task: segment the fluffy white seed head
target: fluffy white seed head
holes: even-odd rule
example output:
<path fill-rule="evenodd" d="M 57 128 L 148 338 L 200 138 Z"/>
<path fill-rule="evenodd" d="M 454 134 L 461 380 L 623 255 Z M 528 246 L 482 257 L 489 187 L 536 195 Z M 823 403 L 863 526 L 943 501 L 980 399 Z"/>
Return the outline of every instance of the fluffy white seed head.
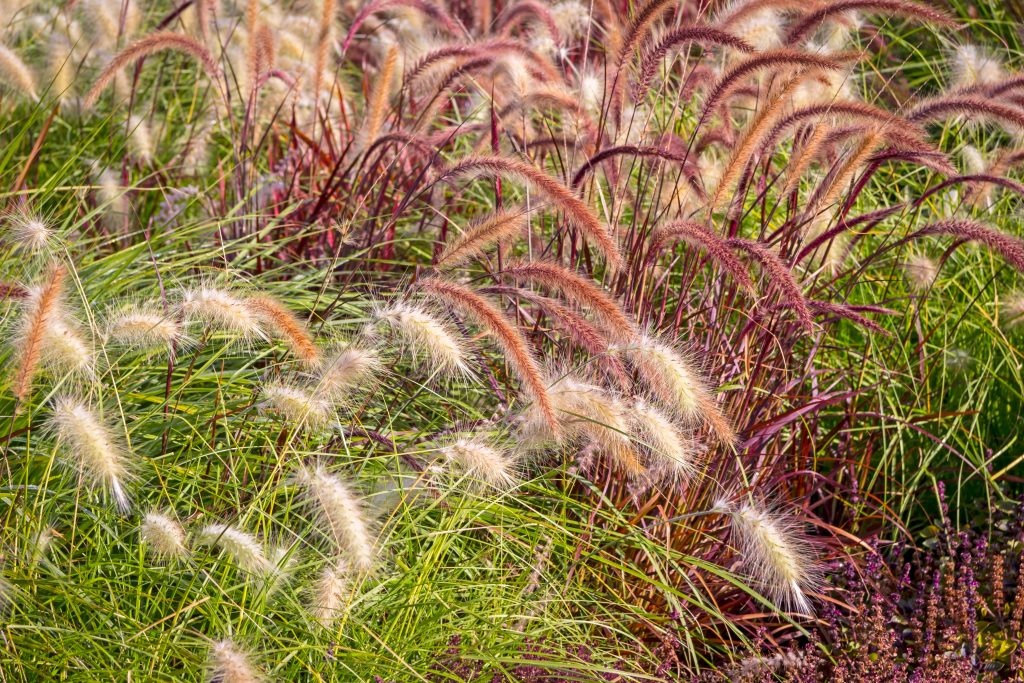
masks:
<path fill-rule="evenodd" d="M 912 253 L 907 258 L 904 264 L 904 275 L 908 286 L 912 292 L 924 292 L 932 286 L 938 276 L 939 268 L 937 263 L 930 257 L 922 253 Z"/>
<path fill-rule="evenodd" d="M 187 342 L 181 327 L 177 321 L 167 316 L 157 308 L 149 308 L 139 306 L 122 309 L 111 314 L 106 323 L 106 338 L 128 347 L 145 351 L 170 349 L 176 344 L 180 345 Z"/>
<path fill-rule="evenodd" d="M 552 5 L 550 10 L 552 18 L 561 35 L 562 41 L 571 41 L 581 37 L 585 34 L 592 21 L 589 7 L 576 0 L 563 0 Z"/>
<path fill-rule="evenodd" d="M 339 550 L 355 570 L 365 572 L 374 568 L 377 553 L 374 535 L 361 500 L 346 481 L 319 465 L 314 467 L 300 467 L 296 472 L 294 478 L 304 501 L 315 514 L 322 526 L 325 534 L 334 540 Z"/>
<path fill-rule="evenodd" d="M 748 573 L 774 603 L 786 609 L 798 610 L 805 614 L 813 614 L 813 608 L 805 591 L 814 589 L 819 579 L 820 572 L 813 546 L 803 537 L 796 522 L 759 504 L 744 501 L 735 505 L 721 501 L 716 507 L 730 517 L 734 543 Z"/>
<path fill-rule="evenodd" d="M 375 319 L 378 326 L 386 329 L 398 342 L 402 350 L 409 353 L 414 360 L 427 359 L 431 370 L 442 375 L 472 375 L 467 359 L 467 350 L 462 335 L 449 324 L 422 305 L 404 302 L 398 302 L 375 312 Z"/>
<path fill-rule="evenodd" d="M 207 680 L 211 683 L 258 683 L 266 680 L 262 672 L 251 660 L 250 655 L 229 640 L 222 640 L 213 644 L 210 650 L 207 667 Z"/>
<path fill-rule="evenodd" d="M 331 403 L 315 397 L 302 388 L 278 382 L 274 382 L 265 386 L 263 390 L 264 401 L 263 405 L 265 409 L 278 414 L 297 425 L 307 425 L 314 428 L 321 427 L 329 423 L 331 416 Z"/>
<path fill-rule="evenodd" d="M 211 524 L 203 528 L 196 537 L 196 541 L 199 545 L 215 547 L 220 549 L 239 567 L 248 572 L 261 575 L 268 575 L 273 569 L 273 565 L 267 558 L 263 547 L 253 535 L 242 531 L 234 527 L 223 524 Z"/>
<path fill-rule="evenodd" d="M 961 151 L 961 156 L 963 160 L 964 169 L 967 174 L 982 174 L 986 172 L 988 165 L 980 150 L 976 147 L 972 145 L 966 145 Z"/>
<path fill-rule="evenodd" d="M 704 380 L 688 358 L 671 346 L 649 335 L 643 335 L 625 348 L 627 358 L 638 371 L 642 379 L 653 395 L 687 422 L 692 422 L 700 419 L 707 407 L 708 393 Z"/>
<path fill-rule="evenodd" d="M 141 539 L 151 554 L 160 559 L 178 559 L 188 555 L 185 532 L 180 523 L 169 515 L 155 511 L 151 511 L 146 514 L 140 527 L 140 535 Z"/>
<path fill-rule="evenodd" d="M 5 241 L 16 250 L 27 253 L 37 253 L 49 251 L 53 237 L 53 231 L 44 219 L 37 215 L 26 211 L 13 211 L 5 217 Z"/>
<path fill-rule="evenodd" d="M 646 401 L 637 400 L 632 407 L 631 414 L 632 429 L 638 443 L 643 446 L 648 455 L 648 464 L 651 475 L 671 481 L 689 482 L 699 474 L 700 451 L 692 438 L 668 415 Z"/>
<path fill-rule="evenodd" d="M 45 365 L 57 368 L 67 372 L 78 373 L 89 376 L 93 375 L 94 361 L 94 356 L 92 347 L 85 339 L 79 329 L 64 316 L 60 315 L 51 319 L 44 330 L 42 350 L 42 360 Z"/>
<path fill-rule="evenodd" d="M 730 32 L 747 42 L 757 51 L 764 51 L 780 46 L 782 42 L 782 33 L 783 23 L 779 14 L 775 9 L 766 8 L 752 13 L 729 27 Z"/>
<path fill-rule="evenodd" d="M 563 376 L 549 388 L 549 393 L 561 423 L 562 439 L 592 446 L 631 474 L 638 474 L 643 470 L 629 434 L 630 430 L 628 409 L 621 399 L 605 388 L 585 382 L 573 376 Z M 536 446 L 557 440 L 537 408 L 533 408 L 524 415 L 521 436 L 527 445 Z"/>
<path fill-rule="evenodd" d="M 133 155 L 140 160 L 146 162 L 152 160 L 154 148 L 152 137 L 148 122 L 144 118 L 134 115 L 129 118 L 127 126 L 129 147 Z"/>
<path fill-rule="evenodd" d="M 226 290 L 208 286 L 187 289 L 181 292 L 180 309 L 188 321 L 214 325 L 245 340 L 266 337 L 258 316 L 246 305 L 243 299 Z"/>
<path fill-rule="evenodd" d="M 1003 323 L 1008 329 L 1015 330 L 1024 329 L 1024 291 L 1014 291 L 1006 297 L 1002 304 L 1001 313 L 1001 319 Z"/>
<path fill-rule="evenodd" d="M 29 565 L 35 566 L 47 559 L 53 544 L 54 539 L 59 537 L 59 533 L 51 525 L 44 525 L 34 533 L 27 544 L 26 553 L 26 559 Z"/>
<path fill-rule="evenodd" d="M 952 73 L 953 86 L 957 88 L 996 83 L 1006 77 L 1001 61 L 995 56 L 980 46 L 967 44 L 959 46 L 954 50 L 950 58 Z"/>
<path fill-rule="evenodd" d="M 82 480 L 94 487 L 106 490 L 124 513 L 130 509 L 130 500 L 125 488 L 129 475 L 127 451 L 111 429 L 85 403 L 70 397 L 59 397 L 53 404 L 49 425 L 57 438 L 68 464 L 79 473 Z"/>
<path fill-rule="evenodd" d="M 339 349 L 324 361 L 323 368 L 316 382 L 314 391 L 332 401 L 344 402 L 353 392 L 369 388 L 380 369 L 379 358 L 375 351 L 354 346 L 347 346 Z"/>
<path fill-rule="evenodd" d="M 324 567 L 317 579 L 312 591 L 310 609 L 311 614 L 319 623 L 328 628 L 332 627 L 344 613 L 347 603 L 347 597 L 350 591 L 349 570 L 344 560 L 339 560 L 332 564 Z"/>
<path fill-rule="evenodd" d="M 26 96 L 33 100 L 37 98 L 35 79 L 31 70 L 14 51 L 4 45 L 0 45 L 0 83 L 7 86 L 10 91 L 20 96 Z"/>
<path fill-rule="evenodd" d="M 511 488 L 518 480 L 518 471 L 516 459 L 509 454 L 480 439 L 460 439 L 442 450 L 443 457 L 471 481 L 500 490 Z"/>

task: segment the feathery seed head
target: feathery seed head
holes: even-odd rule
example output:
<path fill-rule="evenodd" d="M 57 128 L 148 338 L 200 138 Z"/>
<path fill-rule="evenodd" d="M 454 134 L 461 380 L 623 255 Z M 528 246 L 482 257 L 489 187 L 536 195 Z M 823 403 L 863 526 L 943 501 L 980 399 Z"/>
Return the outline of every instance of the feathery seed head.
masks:
<path fill-rule="evenodd" d="M 161 559 L 177 559 L 187 556 L 188 552 L 184 530 L 179 522 L 169 515 L 155 511 L 149 511 L 145 516 L 140 529 L 141 539 L 153 555 Z"/>
<path fill-rule="evenodd" d="M 17 210 L 5 215 L 7 240 L 15 250 L 31 253 L 47 252 L 53 239 L 53 231 L 43 218 L 26 211 Z"/>
<path fill-rule="evenodd" d="M 501 490 L 510 488 L 517 482 L 518 476 L 516 459 L 509 454 L 478 438 L 461 439 L 443 449 L 442 453 L 447 460 L 458 468 L 469 480 Z"/>
<path fill-rule="evenodd" d="M 1008 329 L 1017 330 L 1024 328 L 1024 291 L 1014 291 L 1002 303 L 1001 315 L 1003 323 Z"/>
<path fill-rule="evenodd" d="M 980 150 L 976 147 L 972 145 L 966 145 L 961 151 L 961 155 L 964 164 L 965 172 L 969 174 L 982 174 L 986 172 L 988 165 Z"/>
<path fill-rule="evenodd" d="M 354 391 L 367 389 L 381 368 L 379 357 L 375 351 L 350 345 L 341 347 L 324 361 L 322 369 L 317 378 L 314 391 L 333 401 L 344 402 Z"/>
<path fill-rule="evenodd" d="M 75 326 L 66 318 L 62 316 L 53 318 L 46 328 L 43 336 L 42 355 L 42 361 L 44 365 L 59 368 L 67 372 L 79 373 L 88 376 L 93 375 L 94 363 L 94 355 L 92 349 Z"/>
<path fill-rule="evenodd" d="M 462 335 L 450 325 L 423 305 L 399 301 L 387 307 L 375 311 L 374 318 L 379 327 L 383 327 L 397 338 L 402 349 L 409 352 L 414 361 L 424 357 L 429 359 L 430 369 L 445 376 L 471 375 L 472 371 L 468 363 L 466 344 Z"/>
<path fill-rule="evenodd" d="M 155 307 L 151 309 L 143 306 L 132 306 L 118 310 L 110 315 L 106 323 L 106 338 L 130 348 L 147 351 L 156 350 L 166 350 L 188 342 L 178 322 L 170 318 Z"/>
<path fill-rule="evenodd" d="M 279 414 L 288 420 L 298 425 L 304 424 L 314 428 L 321 427 L 329 423 L 332 415 L 330 402 L 316 398 L 302 388 L 274 381 L 263 388 L 264 401 L 263 405 L 268 409 Z"/>
<path fill-rule="evenodd" d="M 737 504 L 724 503 L 725 513 L 729 516 L 738 554 L 743 559 L 746 570 L 774 603 L 786 609 L 799 610 L 805 614 L 813 614 L 813 608 L 806 592 L 815 588 L 819 580 L 820 571 L 812 545 L 803 537 L 796 522 L 779 513 L 768 509 L 759 503 L 755 504 L 745 500 Z"/>
<path fill-rule="evenodd" d="M 632 343 L 622 347 L 627 357 L 640 374 L 642 379 L 654 395 L 668 407 L 678 412 L 681 417 L 688 421 L 695 421 L 700 415 L 707 391 L 704 381 L 688 358 L 671 346 L 649 335 L 642 335 Z"/>
<path fill-rule="evenodd" d="M 338 560 L 333 564 L 327 565 L 321 572 L 312 591 L 310 610 L 314 618 L 326 628 L 331 628 L 334 624 L 344 613 L 346 606 L 346 598 L 350 589 L 349 572 L 348 566 L 344 560 Z"/>
<path fill-rule="evenodd" d="M 670 345 L 648 334 L 643 334 L 630 344 L 622 347 L 628 360 L 636 369 L 647 388 L 663 405 L 681 418 L 685 424 L 702 423 L 708 426 L 722 444 L 731 445 L 736 441 L 736 435 L 728 418 L 723 414 L 703 377 L 688 358 Z"/>
<path fill-rule="evenodd" d="M 18 56 L 15 52 L 6 46 L 0 45 L 0 81 L 10 86 L 10 90 L 18 95 L 26 95 L 31 99 L 37 99 L 35 79 L 31 70 Z"/>
<path fill-rule="evenodd" d="M 250 655 L 229 640 L 222 640 L 211 645 L 207 666 L 207 680 L 211 683 L 259 683 L 266 680 L 263 674 L 256 665 L 252 663 Z"/>
<path fill-rule="evenodd" d="M 960 88 L 997 83 L 1005 78 L 1005 73 L 1001 61 L 995 56 L 980 46 L 968 44 L 959 46 L 954 50 L 950 58 L 952 74 L 952 83 L 954 88 Z"/>
<path fill-rule="evenodd" d="M 153 159 L 154 147 L 149 125 L 145 119 L 136 115 L 134 115 L 129 118 L 127 126 L 128 134 L 128 143 L 133 155 L 141 161 L 147 162 Z"/>
<path fill-rule="evenodd" d="M 71 397 L 58 397 L 53 404 L 48 426 L 53 431 L 65 454 L 67 461 L 80 475 L 85 482 L 97 488 L 105 489 L 112 497 L 122 512 L 127 512 L 131 504 L 125 486 L 130 477 L 126 450 L 112 430 L 85 404 Z"/>
<path fill-rule="evenodd" d="M 324 528 L 324 533 L 333 539 L 353 568 L 363 572 L 371 570 L 376 563 L 377 550 L 373 532 L 362 503 L 349 485 L 339 476 L 319 465 L 314 467 L 301 466 L 297 469 L 293 478 L 300 491 L 303 500 L 313 511 Z"/>
<path fill-rule="evenodd" d="M 630 474 L 637 474 L 643 470 L 629 436 L 629 417 L 627 408 L 619 398 L 606 389 L 571 376 L 563 376 L 548 389 L 566 439 L 591 445 Z M 526 443 L 533 445 L 558 440 L 546 427 L 541 414 L 533 409 L 525 413 L 521 436 Z"/>
<path fill-rule="evenodd" d="M 663 478 L 669 481 L 689 482 L 699 474 L 700 453 L 694 440 L 685 434 L 682 428 L 670 417 L 648 402 L 639 399 L 634 402 L 629 416 L 636 439 L 645 449 L 648 455 L 648 469 L 653 476 Z"/>
<path fill-rule="evenodd" d="M 267 558 L 263 547 L 253 535 L 242 531 L 234 527 L 223 524 L 210 524 L 200 530 L 196 538 L 196 543 L 200 545 L 220 548 L 237 566 L 247 572 L 262 575 L 267 575 L 273 570 L 273 566 Z"/>
<path fill-rule="evenodd" d="M 284 304 L 272 297 L 264 295 L 246 299 L 244 303 L 255 315 L 264 327 L 277 333 L 286 341 L 296 356 L 306 363 L 315 363 L 319 361 L 320 353 L 304 323 L 295 316 Z"/>
<path fill-rule="evenodd" d="M 259 318 L 246 303 L 245 300 L 226 290 L 204 285 L 183 290 L 180 295 L 180 311 L 188 322 L 212 324 L 245 340 L 256 338 L 266 339 L 266 335 Z"/>
<path fill-rule="evenodd" d="M 583 36 L 586 32 L 591 23 L 591 14 L 589 8 L 577 0 L 562 0 L 553 5 L 550 9 L 551 17 L 563 41 L 572 41 Z"/>
<path fill-rule="evenodd" d="M 920 253 L 911 253 L 907 258 L 904 264 L 904 275 L 908 286 L 913 292 L 920 293 L 929 289 L 937 278 L 939 271 L 938 264 L 926 254 Z"/>

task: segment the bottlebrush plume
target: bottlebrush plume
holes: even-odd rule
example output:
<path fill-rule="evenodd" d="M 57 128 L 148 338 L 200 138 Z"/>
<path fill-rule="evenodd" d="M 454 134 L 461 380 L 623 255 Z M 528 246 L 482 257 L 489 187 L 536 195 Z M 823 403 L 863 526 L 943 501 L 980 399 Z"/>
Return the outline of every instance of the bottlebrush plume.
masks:
<path fill-rule="evenodd" d="M 517 159 L 493 156 L 481 156 L 464 159 L 439 171 L 436 181 L 440 182 L 487 173 L 524 182 L 561 209 L 570 223 L 596 244 L 612 267 L 619 267 L 624 263 L 616 238 L 591 209 L 564 184 L 528 163 Z"/>
<path fill-rule="evenodd" d="M 739 284 L 748 291 L 754 292 L 754 285 L 750 278 L 747 266 L 732 253 L 726 241 L 701 224 L 692 221 L 680 220 L 661 225 L 652 231 L 647 258 L 648 264 L 652 263 L 665 246 L 676 240 L 680 240 L 692 246 L 700 248 Z"/>
<path fill-rule="evenodd" d="M 939 270 L 938 264 L 930 257 L 922 253 L 912 253 L 907 257 L 903 267 L 905 278 L 908 286 L 912 291 L 920 293 L 929 289 L 937 278 Z"/>
<path fill-rule="evenodd" d="M 944 11 L 910 0 L 839 0 L 821 6 L 815 7 L 791 25 L 785 39 L 786 44 L 794 44 L 802 40 L 829 18 L 855 11 L 871 14 L 882 14 L 922 20 L 941 26 L 955 26 L 953 19 Z"/>
<path fill-rule="evenodd" d="M 637 331 L 636 325 L 627 317 L 619 303 L 591 280 L 558 264 L 545 261 L 512 262 L 500 273 L 504 276 L 520 282 L 531 282 L 542 285 L 559 292 L 563 297 L 571 302 L 589 309 L 601 322 L 611 336 L 616 339 L 629 339 L 636 335 Z"/>
<path fill-rule="evenodd" d="M 488 486 L 495 489 L 502 490 L 511 488 L 518 479 L 517 462 L 511 455 L 479 439 L 461 439 L 441 450 L 443 456 L 467 477 L 470 481 Z"/>
<path fill-rule="evenodd" d="M 482 293 L 502 295 L 534 304 L 551 318 L 553 328 L 565 335 L 571 342 L 587 352 L 602 369 L 623 388 L 631 387 L 632 381 L 625 372 L 625 368 L 616 354 L 610 353 L 610 344 L 600 330 L 589 320 L 556 300 L 528 290 L 513 287 L 497 286 L 482 289 Z"/>
<path fill-rule="evenodd" d="M 732 238 L 726 242 L 730 247 L 746 253 L 756 261 L 770 284 L 778 290 L 784 302 L 792 307 L 800 323 L 807 329 L 813 328 L 813 316 L 801 289 L 792 272 L 775 253 L 762 243 L 740 238 Z"/>
<path fill-rule="evenodd" d="M 710 89 L 705 99 L 702 111 L 698 121 L 699 128 L 715 108 L 737 89 L 746 77 L 767 69 L 777 69 L 781 67 L 799 67 L 826 70 L 839 70 L 843 66 L 837 57 L 820 55 L 786 48 L 779 48 L 755 54 L 743 60 L 724 73 Z"/>
<path fill-rule="evenodd" d="M 118 53 L 98 77 L 93 86 L 84 98 L 84 107 L 90 110 L 104 89 L 108 86 L 127 64 L 164 50 L 172 50 L 189 55 L 197 60 L 211 79 L 216 83 L 220 76 L 220 71 L 212 55 L 195 39 L 187 35 L 166 31 L 149 35 L 134 42 Z"/>
<path fill-rule="evenodd" d="M 156 307 L 150 308 L 141 305 L 127 307 L 110 314 L 106 323 L 106 338 L 134 349 L 145 350 L 165 350 L 188 341 L 177 321 L 171 319 Z"/>
<path fill-rule="evenodd" d="M 631 475 L 642 474 L 644 468 L 630 438 L 628 408 L 619 397 L 607 389 L 568 377 L 559 380 L 553 387 L 560 412 L 568 434 L 580 436 L 597 447 L 600 453 L 610 458 L 613 463 Z"/>
<path fill-rule="evenodd" d="M 438 267 L 451 268 L 459 265 L 471 259 L 483 256 L 490 247 L 518 237 L 528 230 L 529 222 L 529 214 L 522 206 L 509 209 L 496 211 L 468 226 L 462 234 L 448 241 L 438 259 Z"/>
<path fill-rule="evenodd" d="M 180 523 L 172 517 L 166 514 L 150 510 L 145 516 L 140 529 L 140 536 L 149 551 L 159 559 L 177 559 L 188 555 L 185 532 Z"/>
<path fill-rule="evenodd" d="M 240 568 L 247 572 L 263 575 L 267 575 L 273 570 L 273 566 L 267 558 L 263 547 L 254 536 L 229 525 L 221 524 L 210 524 L 200 530 L 195 541 L 199 545 L 219 548 Z"/>
<path fill-rule="evenodd" d="M 152 159 L 154 151 L 154 147 L 149 125 L 145 119 L 134 115 L 129 118 L 127 126 L 128 134 L 128 143 L 133 155 L 141 161 L 147 162 Z"/>
<path fill-rule="evenodd" d="M 260 317 L 247 303 L 244 299 L 226 290 L 206 285 L 181 291 L 179 309 L 187 321 L 211 324 L 237 336 L 244 340 L 266 337 Z"/>
<path fill-rule="evenodd" d="M 1007 262 L 1019 272 L 1024 272 L 1024 240 L 1015 236 L 1008 235 L 983 224 L 965 219 L 951 219 L 934 223 L 919 229 L 902 241 L 907 241 L 933 235 L 944 235 L 953 236 L 959 240 L 978 242 L 1000 253 Z"/>
<path fill-rule="evenodd" d="M 287 342 L 295 356 L 307 363 L 317 363 L 320 358 L 320 352 L 305 324 L 296 317 L 283 303 L 272 297 L 264 295 L 247 298 L 245 303 L 251 310 L 266 329 L 274 331 Z"/>
<path fill-rule="evenodd" d="M 325 526 L 325 533 L 335 541 L 339 549 L 355 570 L 365 572 L 373 569 L 376 562 L 377 551 L 373 533 L 361 501 L 345 481 L 322 466 L 302 466 L 295 471 L 294 480 L 299 487 L 303 500 L 312 508 L 320 522 Z"/>
<path fill-rule="evenodd" d="M 252 663 L 250 655 L 229 640 L 222 640 L 211 645 L 207 666 L 207 680 L 211 683 L 261 683 L 267 679 L 256 665 Z"/>
<path fill-rule="evenodd" d="M 315 392 L 321 392 L 328 400 L 344 402 L 354 390 L 365 389 L 369 386 L 380 370 L 380 361 L 376 352 L 372 350 L 350 345 L 339 348 L 324 361 L 322 369 L 315 382 Z"/>
<path fill-rule="evenodd" d="M 982 47 L 975 45 L 967 44 L 956 47 L 950 57 L 951 68 L 953 77 L 951 85 L 955 88 L 966 88 L 974 86 L 998 83 L 1006 77 L 1001 61 Z"/>
<path fill-rule="evenodd" d="M 330 403 L 325 400 L 318 399 L 302 388 L 278 382 L 273 382 L 266 385 L 263 389 L 263 408 L 279 414 L 296 425 L 307 425 L 314 428 L 325 426 L 330 422 L 332 416 Z"/>
<path fill-rule="evenodd" d="M 84 403 L 72 397 L 58 397 L 53 403 L 48 424 L 62 448 L 67 464 L 78 473 L 85 483 L 99 489 L 104 489 L 110 494 L 121 511 L 126 513 L 131 505 L 125 486 L 130 476 L 127 451 L 112 429 L 102 422 L 98 415 Z"/>
<path fill-rule="evenodd" d="M 785 609 L 798 610 L 804 614 L 813 615 L 814 611 L 806 592 L 815 588 L 819 580 L 820 571 L 813 546 L 802 536 L 796 522 L 761 505 L 745 501 L 738 504 L 719 502 L 715 508 L 729 517 L 738 555 L 742 558 L 746 571 L 764 590 L 773 603 Z"/>
<path fill-rule="evenodd" d="M 492 302 L 463 285 L 431 277 L 418 283 L 420 289 L 459 310 L 473 319 L 493 337 L 505 352 L 506 359 L 521 382 L 535 401 L 553 431 L 558 432 L 558 420 L 539 364 L 521 333 L 512 325 Z"/>
<path fill-rule="evenodd" d="M 674 420 L 654 406 L 642 400 L 635 400 L 629 415 L 636 439 L 648 453 L 648 468 L 651 473 L 672 481 L 689 482 L 699 474 L 699 466 L 700 454 L 692 438 L 688 437 Z"/>
<path fill-rule="evenodd" d="M 729 421 L 721 412 L 703 378 L 689 359 L 671 346 L 645 333 L 623 348 L 629 361 L 637 370 L 649 390 L 667 407 L 688 423 L 706 423 L 723 443 L 730 444 L 735 442 L 736 436 Z"/>
<path fill-rule="evenodd" d="M 639 77 L 633 93 L 639 95 L 646 92 L 661 63 L 670 52 L 684 45 L 694 42 L 705 45 L 724 45 L 744 53 L 750 53 L 754 48 L 742 39 L 726 31 L 708 26 L 685 26 L 661 36 L 657 43 L 642 57 Z"/>
<path fill-rule="evenodd" d="M 559 415 L 560 433 L 553 433 L 536 409 L 529 410 L 523 415 L 520 436 L 529 446 L 540 446 L 564 439 L 592 446 L 629 474 L 634 475 L 641 473 L 643 469 L 629 436 L 628 409 L 617 396 L 604 388 L 567 375 L 559 378 L 550 388 L 551 395 Z"/>
<path fill-rule="evenodd" d="M 29 294 L 16 343 L 18 358 L 18 371 L 15 377 L 13 392 L 20 406 L 29 396 L 32 381 L 42 356 L 45 337 L 54 320 L 58 317 L 60 301 L 67 269 L 61 264 L 57 264 L 51 270 L 43 284 L 35 291 Z"/>
<path fill-rule="evenodd" d="M 1024 328 L 1024 291 L 1014 291 L 1003 301 L 1001 309 L 1001 318 L 1004 325 L 1009 329 L 1017 329 Z"/>
<path fill-rule="evenodd" d="M 942 95 L 922 101 L 907 112 L 906 118 L 913 123 L 923 124 L 955 117 L 963 117 L 969 120 L 989 120 L 997 122 L 1015 131 L 1024 130 L 1024 113 L 1016 107 L 978 95 L 955 93 L 951 95 Z"/>
<path fill-rule="evenodd" d="M 68 372 L 78 373 L 88 376 L 93 375 L 94 361 L 93 350 L 76 325 L 58 310 L 58 315 L 51 320 L 45 329 L 42 346 L 42 364 Z"/>
<path fill-rule="evenodd" d="M 326 628 L 331 628 L 344 613 L 346 608 L 347 596 L 350 590 L 349 571 L 348 567 L 344 560 L 339 560 L 332 564 L 324 567 L 319 576 L 312 592 L 310 610 L 313 617 Z"/>
<path fill-rule="evenodd" d="M 29 253 L 37 253 L 47 251 L 51 244 L 53 237 L 53 231 L 44 219 L 32 213 L 21 210 L 16 210 L 7 214 L 4 218 L 5 228 L 5 240 L 17 251 Z"/>
<path fill-rule="evenodd" d="M 422 305 L 400 301 L 374 312 L 375 321 L 397 339 L 402 349 L 410 354 L 414 361 L 421 358 L 427 358 L 432 371 L 448 376 L 473 374 L 467 359 L 466 344 L 461 334 L 448 323 Z"/>
<path fill-rule="evenodd" d="M 387 54 L 374 82 L 371 94 L 367 104 L 367 109 L 362 133 L 364 145 L 372 143 L 379 135 L 383 125 L 392 87 L 399 55 L 399 49 L 397 45 L 392 45 Z"/>
<path fill-rule="evenodd" d="M 31 99 L 37 99 L 35 79 L 31 70 L 18 56 L 15 52 L 6 46 L 0 45 L 0 79 L 10 86 L 11 90 L 20 95 L 26 95 Z"/>

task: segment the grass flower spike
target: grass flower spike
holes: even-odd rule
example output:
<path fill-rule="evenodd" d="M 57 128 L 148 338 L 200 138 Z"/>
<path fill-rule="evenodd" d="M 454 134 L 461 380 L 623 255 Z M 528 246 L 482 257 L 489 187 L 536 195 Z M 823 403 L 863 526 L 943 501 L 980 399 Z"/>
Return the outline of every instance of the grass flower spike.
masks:
<path fill-rule="evenodd" d="M 446 376 L 472 374 L 468 363 L 466 346 L 461 334 L 448 323 L 422 305 L 403 302 L 398 302 L 375 312 L 375 319 L 379 326 L 384 327 L 395 336 L 402 349 L 407 350 L 414 359 L 425 357 L 429 359 L 431 370 Z"/>
<path fill-rule="evenodd" d="M 212 683 L 262 683 L 267 679 L 251 660 L 251 656 L 229 640 L 222 640 L 211 645 L 207 667 L 208 671 L 208 680 Z"/>
<path fill-rule="evenodd" d="M 745 501 L 737 504 L 719 502 L 715 507 L 730 517 L 738 554 L 743 560 L 745 569 L 764 589 L 775 604 L 807 614 L 813 614 L 813 608 L 807 595 L 807 590 L 814 590 L 818 582 L 819 570 L 813 548 L 801 535 L 795 523 L 779 513 L 771 511 L 761 505 Z"/>
<path fill-rule="evenodd" d="M 307 467 L 303 466 L 295 472 L 294 481 L 300 488 L 302 497 L 314 512 L 324 528 L 324 532 L 333 539 L 354 570 L 364 572 L 372 570 L 376 563 L 377 550 L 371 526 L 361 501 L 345 481 L 322 466 Z"/>
<path fill-rule="evenodd" d="M 123 513 L 130 509 L 130 499 L 125 487 L 129 478 L 129 462 L 126 449 L 110 428 L 84 403 L 74 398 L 60 397 L 53 403 L 49 425 L 59 442 L 68 462 L 85 483 L 108 492 Z"/>
<path fill-rule="evenodd" d="M 495 489 L 502 490 L 512 487 L 518 479 L 515 459 L 508 454 L 479 439 L 461 439 L 441 450 L 444 457 L 467 477 L 470 481 L 485 485 Z"/>
<path fill-rule="evenodd" d="M 166 514 L 154 511 L 145 514 L 140 530 L 140 537 L 152 554 L 161 559 L 179 559 L 188 555 L 188 549 L 186 543 L 185 531 L 177 520 Z"/>

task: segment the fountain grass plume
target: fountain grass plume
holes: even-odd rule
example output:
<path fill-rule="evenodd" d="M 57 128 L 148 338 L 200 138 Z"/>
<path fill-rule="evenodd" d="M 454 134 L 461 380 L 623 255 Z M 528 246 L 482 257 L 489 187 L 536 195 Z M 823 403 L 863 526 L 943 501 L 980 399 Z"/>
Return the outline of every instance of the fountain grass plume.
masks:
<path fill-rule="evenodd" d="M 131 506 L 126 486 L 131 478 L 127 448 L 113 430 L 86 404 L 74 397 L 60 395 L 52 404 L 48 427 L 57 439 L 67 463 L 86 485 L 108 492 L 121 512 L 127 513 Z"/>
<path fill-rule="evenodd" d="M 501 312 L 493 303 L 464 285 L 436 278 L 429 278 L 418 282 L 419 289 L 454 307 L 470 317 L 490 334 L 505 352 L 507 360 L 520 381 L 537 404 L 552 430 L 558 432 L 558 419 L 540 366 L 523 335 Z"/>

